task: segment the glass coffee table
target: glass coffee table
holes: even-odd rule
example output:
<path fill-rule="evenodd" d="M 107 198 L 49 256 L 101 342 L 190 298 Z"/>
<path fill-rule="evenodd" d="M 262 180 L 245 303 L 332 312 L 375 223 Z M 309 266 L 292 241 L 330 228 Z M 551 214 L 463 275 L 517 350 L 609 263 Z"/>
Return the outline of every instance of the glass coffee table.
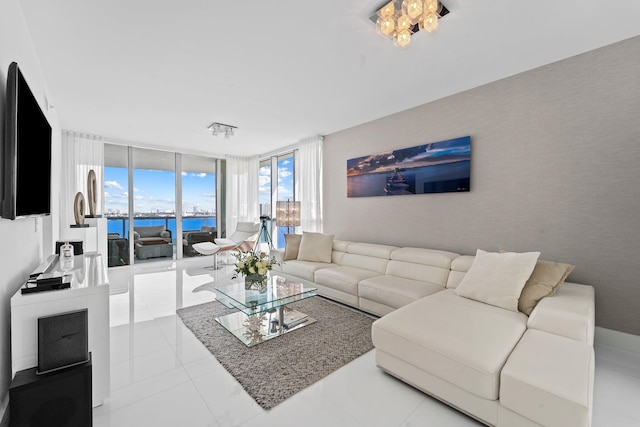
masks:
<path fill-rule="evenodd" d="M 228 308 L 237 309 L 237 311 L 214 319 L 249 347 L 285 334 L 316 322 L 316 320 L 301 312 L 287 306 L 292 303 L 316 296 L 318 291 L 311 282 L 301 281 L 281 273 L 270 273 L 266 285 L 262 290 L 245 289 L 244 278 L 240 276 L 235 279 L 227 278 L 222 280 L 215 288 L 217 295 L 216 300 Z"/>

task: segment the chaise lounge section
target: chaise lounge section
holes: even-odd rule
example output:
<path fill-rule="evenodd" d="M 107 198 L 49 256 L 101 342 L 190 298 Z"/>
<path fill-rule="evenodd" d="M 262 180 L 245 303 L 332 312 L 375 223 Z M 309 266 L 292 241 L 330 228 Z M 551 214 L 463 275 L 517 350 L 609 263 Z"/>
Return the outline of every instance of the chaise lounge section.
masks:
<path fill-rule="evenodd" d="M 593 341 L 595 325 L 594 290 L 592 286 L 563 282 L 573 266 L 539 260 L 527 275 L 527 284 L 540 285 L 538 279 L 548 266 L 567 268 L 547 296 L 531 298 L 520 288 L 516 306 L 527 298 L 528 314 L 474 299 L 465 293 L 475 275 L 468 275 L 475 262 L 478 271 L 480 251 L 474 256 L 433 249 L 401 247 L 368 243 L 332 240 L 330 254 L 308 259 L 308 251 L 301 249 L 274 253 L 280 262 L 278 270 L 316 283 L 319 294 L 381 317 L 373 323 L 372 333 L 377 365 L 386 372 L 488 425 L 495 426 L 591 426 L 594 367 Z M 326 251 L 325 245 L 315 246 L 315 250 Z"/>

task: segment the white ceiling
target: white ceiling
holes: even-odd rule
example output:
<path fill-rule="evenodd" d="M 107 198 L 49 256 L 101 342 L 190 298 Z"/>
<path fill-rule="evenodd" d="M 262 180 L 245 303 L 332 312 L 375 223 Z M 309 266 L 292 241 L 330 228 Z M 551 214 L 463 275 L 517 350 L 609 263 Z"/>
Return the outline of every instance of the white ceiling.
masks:
<path fill-rule="evenodd" d="M 311 136 L 328 134 L 640 34 L 640 2 L 636 0 L 490 0 L 441 0 L 452 13 L 442 18 L 436 34 L 417 33 L 408 49 L 401 49 L 377 34 L 369 16 L 383 3 L 379 0 L 274 1 L 170 0 L 20 0 L 45 77 L 50 103 L 54 105 L 64 129 L 86 132 L 143 146 L 172 147 L 184 152 L 247 155 L 268 153 Z M 213 120 L 239 127 L 234 138 L 212 137 L 207 127 Z"/>

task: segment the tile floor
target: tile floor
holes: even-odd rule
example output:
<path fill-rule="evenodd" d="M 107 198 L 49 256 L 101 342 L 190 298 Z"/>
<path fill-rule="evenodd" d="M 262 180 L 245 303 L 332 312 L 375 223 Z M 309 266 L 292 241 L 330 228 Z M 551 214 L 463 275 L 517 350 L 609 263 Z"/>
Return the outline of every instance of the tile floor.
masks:
<path fill-rule="evenodd" d="M 408 426 L 477 426 L 481 424 L 387 375 L 375 367 L 373 351 L 362 356 L 269 411 L 263 411 L 181 322 L 175 313 L 176 308 L 212 301 L 215 295 L 205 288 L 218 278 L 231 272 L 230 267 L 217 271 L 204 269 L 212 263 L 210 256 L 178 261 L 162 261 L 129 267 L 110 268 L 109 273 L 112 294 L 110 298 L 111 326 L 111 396 L 104 404 L 94 409 L 94 427 L 161 426 L 280 426 Z M 596 344 L 596 370 L 593 427 L 640 427 L 640 354 Z"/>

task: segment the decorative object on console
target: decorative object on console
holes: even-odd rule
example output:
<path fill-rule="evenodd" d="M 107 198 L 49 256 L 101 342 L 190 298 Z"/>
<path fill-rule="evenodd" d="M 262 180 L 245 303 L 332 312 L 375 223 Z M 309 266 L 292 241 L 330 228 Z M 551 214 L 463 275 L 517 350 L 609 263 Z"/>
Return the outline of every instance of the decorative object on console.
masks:
<path fill-rule="evenodd" d="M 458 138 L 401 149 L 383 152 L 347 160 L 347 197 L 389 196 L 432 193 L 455 192 L 470 192 L 470 158 L 471 152 L 470 135 Z"/>
<path fill-rule="evenodd" d="M 84 226 L 85 210 L 85 200 L 83 194 L 79 191 L 74 198 L 74 215 L 76 226 Z"/>
<path fill-rule="evenodd" d="M 370 20 L 376 23 L 376 27 L 379 34 L 393 39 L 395 45 L 402 47 L 408 46 L 411 41 L 411 36 L 421 30 L 428 32 L 434 31 L 438 26 L 438 19 L 449 13 L 449 10 L 441 3 L 437 0 L 391 0 L 370 16 Z"/>
<path fill-rule="evenodd" d="M 276 201 L 276 225 L 279 227 L 288 227 L 288 233 L 290 233 L 290 228 L 293 227 L 299 226 L 301 222 L 300 217 L 300 201 L 291 201 L 289 200 L 285 201 Z"/>
<path fill-rule="evenodd" d="M 84 251 L 83 250 L 83 241 L 81 240 L 63 240 L 65 241 L 59 240 L 61 241 L 56 241 L 56 247 L 55 254 L 58 255 L 61 253 L 61 249 L 64 244 L 67 243 L 71 244 L 73 246 L 73 250 L 74 256 L 77 255 L 82 255 Z"/>
<path fill-rule="evenodd" d="M 89 211 L 90 217 L 96 217 L 97 195 L 97 184 L 95 170 L 91 169 L 88 174 L 87 186 L 88 198 Z"/>

